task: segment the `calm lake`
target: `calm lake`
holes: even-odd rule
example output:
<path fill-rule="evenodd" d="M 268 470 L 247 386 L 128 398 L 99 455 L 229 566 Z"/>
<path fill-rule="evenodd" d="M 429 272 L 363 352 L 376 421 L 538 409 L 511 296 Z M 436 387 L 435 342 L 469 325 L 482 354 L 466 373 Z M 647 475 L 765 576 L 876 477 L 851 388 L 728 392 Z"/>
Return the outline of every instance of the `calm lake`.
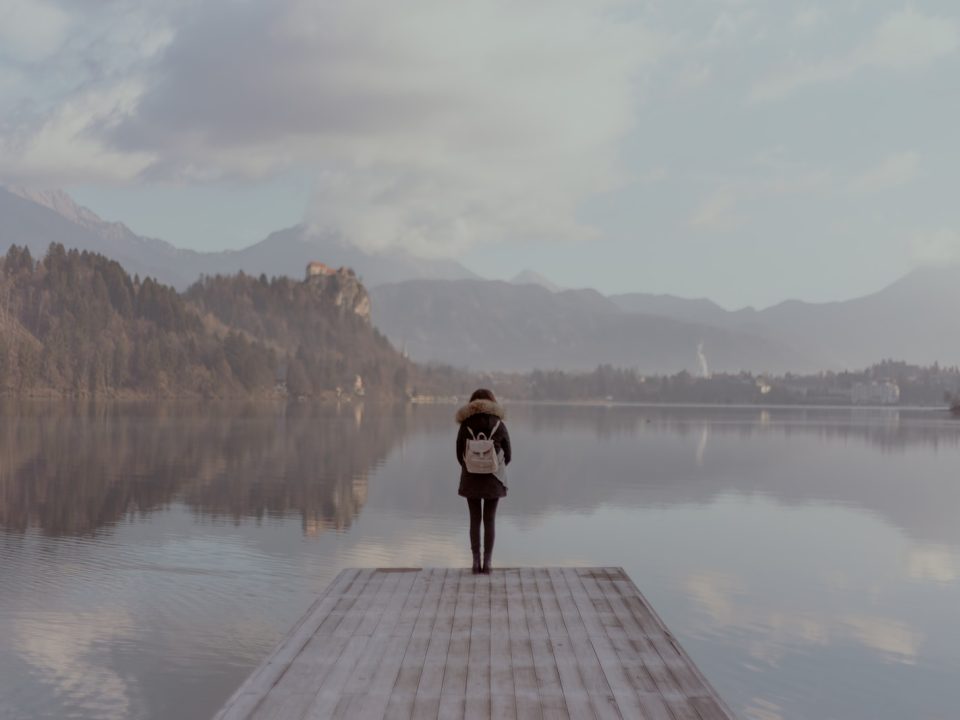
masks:
<path fill-rule="evenodd" d="M 468 563 L 466 502 L 456 495 L 453 407 L 277 407 L 191 404 L 71 405 L 28 403 L 0 405 L 0 718 L 209 718 L 341 568 L 352 566 L 460 566 Z M 507 406 L 514 451 L 509 496 L 500 504 L 495 565 L 622 565 L 734 711 L 745 719 L 957 718 L 960 701 L 960 422 L 934 411 L 884 410 L 527 406 Z"/>

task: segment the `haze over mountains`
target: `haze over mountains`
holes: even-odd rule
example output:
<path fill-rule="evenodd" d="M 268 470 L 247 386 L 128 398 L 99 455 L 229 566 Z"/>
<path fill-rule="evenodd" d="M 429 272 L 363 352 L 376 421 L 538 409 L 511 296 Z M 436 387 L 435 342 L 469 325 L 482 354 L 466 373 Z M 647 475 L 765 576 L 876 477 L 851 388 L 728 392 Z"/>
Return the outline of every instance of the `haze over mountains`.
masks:
<path fill-rule="evenodd" d="M 736 370 L 746 367 L 785 369 L 795 356 L 787 346 L 758 335 L 662 316 L 623 312 L 615 303 L 594 290 L 568 290 L 554 293 L 539 285 L 477 280 L 445 281 L 413 280 L 372 288 L 373 323 L 415 360 L 436 360 L 473 369 L 512 371 L 540 369 L 589 370 L 602 363 L 639 368 L 648 373 L 671 373 L 682 369 L 695 370 L 698 344 L 710 347 L 710 361 L 715 369 Z"/>
<path fill-rule="evenodd" d="M 309 260 L 320 260 L 334 267 L 344 266 L 353 267 L 366 285 L 416 278 L 472 278 L 477 276 L 455 261 L 422 259 L 399 249 L 373 256 L 332 233 L 318 231 L 299 225 L 273 233 L 262 241 L 244 249 L 218 252 L 200 252 L 178 248 L 162 240 L 139 236 L 122 223 L 104 221 L 89 209 L 80 207 L 63 191 L 39 191 L 16 188 L 0 188 L 0 252 L 15 244 L 29 247 L 35 257 L 41 257 L 52 242 L 100 253 L 117 260 L 132 274 L 150 276 L 183 291 L 201 275 L 232 274 L 240 271 L 256 275 L 301 277 Z"/>
<path fill-rule="evenodd" d="M 954 365 L 960 363 L 960 320 L 956 314 L 960 302 L 960 266 L 917 268 L 878 292 L 862 297 L 839 302 L 813 303 L 789 300 L 762 310 L 750 308 L 728 311 L 706 299 L 686 300 L 669 296 L 633 294 L 611 296 L 611 300 L 624 310 L 660 314 L 679 319 L 758 334 L 786 344 L 816 361 L 816 369 L 846 369 L 863 367 L 884 358 L 904 359 L 915 363 Z"/>
<path fill-rule="evenodd" d="M 766 309 L 727 310 L 709 300 L 639 293 L 605 296 L 593 290 L 564 290 L 533 270 L 523 270 L 509 282 L 483 280 L 456 261 L 419 258 L 399 249 L 374 255 L 349 244 L 346 239 L 301 225 L 281 230 L 243 250 L 203 253 L 176 247 L 163 240 L 141 237 L 121 223 L 106 222 L 59 191 L 41 192 L 0 187 L 0 253 L 13 244 L 28 246 L 36 258 L 42 256 L 51 242 L 98 252 L 118 260 L 128 271 L 184 289 L 200 276 L 244 272 L 254 275 L 301 277 L 308 260 L 353 267 L 372 293 L 372 321 L 392 342 L 418 361 L 439 361 L 478 370 L 589 369 L 603 362 L 649 372 L 701 371 L 700 347 L 711 371 L 797 372 L 864 367 L 887 356 L 919 363 L 960 363 L 960 323 L 954 315 L 960 300 L 960 268 L 919 268 L 875 294 L 831 304 L 787 301 Z"/>

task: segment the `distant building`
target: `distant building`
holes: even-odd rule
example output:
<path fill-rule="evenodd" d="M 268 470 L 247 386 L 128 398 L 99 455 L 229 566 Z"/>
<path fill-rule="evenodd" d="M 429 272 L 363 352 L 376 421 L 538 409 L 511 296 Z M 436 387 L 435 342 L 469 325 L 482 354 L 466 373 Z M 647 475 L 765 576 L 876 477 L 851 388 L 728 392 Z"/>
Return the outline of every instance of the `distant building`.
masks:
<path fill-rule="evenodd" d="M 324 263 L 316 261 L 312 261 L 307 264 L 306 271 L 306 277 L 308 278 L 318 276 L 328 276 L 336 274 L 337 271 Z"/>
<path fill-rule="evenodd" d="M 889 381 L 856 382 L 852 388 L 851 398 L 854 405 L 894 405 L 899 403 L 900 397 L 900 388 L 896 383 Z"/>

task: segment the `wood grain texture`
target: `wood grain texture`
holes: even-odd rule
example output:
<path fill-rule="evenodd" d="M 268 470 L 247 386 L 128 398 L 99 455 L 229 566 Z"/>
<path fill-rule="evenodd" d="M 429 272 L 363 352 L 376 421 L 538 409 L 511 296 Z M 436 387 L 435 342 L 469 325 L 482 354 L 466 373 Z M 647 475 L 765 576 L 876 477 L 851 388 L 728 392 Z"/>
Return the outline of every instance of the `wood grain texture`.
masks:
<path fill-rule="evenodd" d="M 215 720 L 314 720 L 340 718 L 408 720 L 445 718 L 525 720 L 642 718 L 652 720 L 730 720 L 733 715 L 621 568 L 507 568 L 476 576 L 466 569 L 348 569 L 340 573 L 280 644 L 229 699 Z"/>

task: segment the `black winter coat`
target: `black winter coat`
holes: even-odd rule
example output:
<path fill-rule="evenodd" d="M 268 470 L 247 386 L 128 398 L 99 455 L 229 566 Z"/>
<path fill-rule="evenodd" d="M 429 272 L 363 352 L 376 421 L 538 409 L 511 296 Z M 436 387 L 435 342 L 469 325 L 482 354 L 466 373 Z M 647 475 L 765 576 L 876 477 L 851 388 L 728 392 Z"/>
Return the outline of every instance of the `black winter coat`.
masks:
<path fill-rule="evenodd" d="M 469 436 L 468 427 L 475 435 L 482 432 L 488 436 L 499 420 L 500 424 L 492 438 L 496 450 L 502 451 L 505 464 L 509 464 L 511 460 L 511 447 L 509 434 L 503 421 L 504 411 L 499 404 L 486 400 L 475 400 L 460 408 L 455 417 L 460 426 L 456 442 L 456 455 L 461 468 L 461 475 L 458 494 L 464 497 L 489 499 L 507 496 L 507 488 L 494 474 L 473 474 L 465 469 L 463 459 L 467 440 Z"/>

